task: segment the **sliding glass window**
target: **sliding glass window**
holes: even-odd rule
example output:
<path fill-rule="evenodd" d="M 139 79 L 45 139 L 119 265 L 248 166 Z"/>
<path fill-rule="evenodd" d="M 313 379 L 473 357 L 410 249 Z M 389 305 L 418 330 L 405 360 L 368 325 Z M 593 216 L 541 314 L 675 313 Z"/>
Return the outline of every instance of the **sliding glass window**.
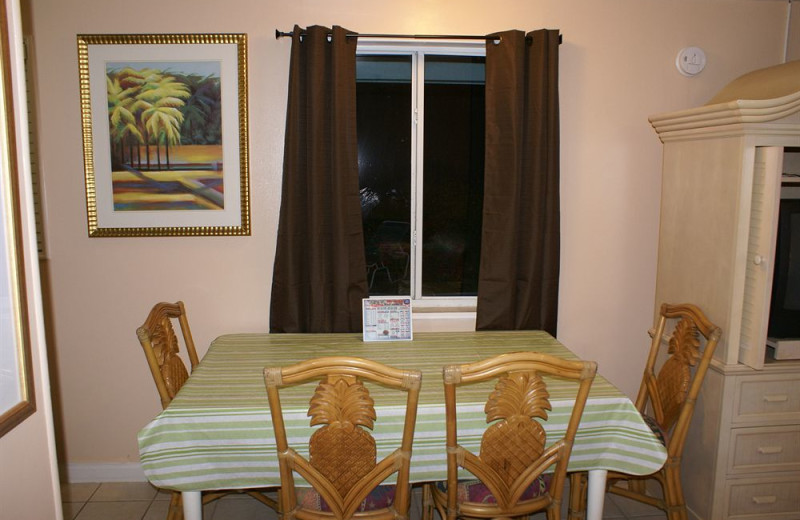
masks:
<path fill-rule="evenodd" d="M 437 300 L 444 303 L 473 302 L 477 291 L 482 215 L 484 147 L 484 68 L 483 45 L 454 49 L 411 48 L 406 44 L 402 48 L 360 53 L 357 62 L 357 85 L 359 174 L 368 281 L 371 295 L 410 295 L 416 302 Z"/>

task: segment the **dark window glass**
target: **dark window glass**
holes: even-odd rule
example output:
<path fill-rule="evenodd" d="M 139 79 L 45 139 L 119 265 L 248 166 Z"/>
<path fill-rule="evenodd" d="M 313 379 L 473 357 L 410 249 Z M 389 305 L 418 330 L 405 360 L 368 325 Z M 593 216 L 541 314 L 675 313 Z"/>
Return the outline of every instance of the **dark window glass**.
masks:
<path fill-rule="evenodd" d="M 359 178 L 368 281 L 371 295 L 383 295 L 410 294 L 411 159 L 411 93 L 412 63 L 411 56 L 365 56 L 357 58 L 357 122 Z"/>
<path fill-rule="evenodd" d="M 458 296 L 477 295 L 477 288 L 482 216 L 484 153 L 484 58 L 449 56 L 426 56 L 425 69 L 425 108 L 424 147 L 422 296 Z"/>
<path fill-rule="evenodd" d="M 412 296 L 468 296 L 477 294 L 483 190 L 484 116 L 484 58 L 456 56 L 425 56 L 424 110 L 419 122 L 424 125 L 424 141 L 417 144 L 423 156 L 423 170 L 417 173 L 423 192 L 422 222 L 412 225 L 412 67 L 411 55 L 358 56 L 357 65 L 357 113 L 360 193 L 364 230 L 368 282 L 371 295 L 412 294 L 414 285 L 411 279 L 411 237 L 413 228 L 421 238 L 422 262 L 416 272 L 422 276 L 422 293 Z"/>

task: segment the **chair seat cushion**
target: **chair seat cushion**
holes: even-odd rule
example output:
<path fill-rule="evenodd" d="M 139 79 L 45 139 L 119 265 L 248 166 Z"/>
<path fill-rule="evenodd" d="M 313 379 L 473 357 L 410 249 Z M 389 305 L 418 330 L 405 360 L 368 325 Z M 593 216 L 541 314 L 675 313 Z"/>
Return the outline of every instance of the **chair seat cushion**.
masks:
<path fill-rule="evenodd" d="M 496 499 L 485 484 L 478 480 L 466 480 L 458 482 L 458 487 L 457 492 L 458 502 L 471 502 L 489 504 L 497 504 Z M 549 490 L 552 479 L 552 474 L 545 474 L 537 478 L 525 491 L 520 498 L 520 501 L 529 500 L 543 495 Z M 446 481 L 437 482 L 438 489 L 446 494 L 447 485 Z"/>
<path fill-rule="evenodd" d="M 647 425 L 653 432 L 661 443 L 666 447 L 669 440 L 669 433 L 663 430 L 655 418 L 649 415 L 642 414 L 642 418 Z"/>
<path fill-rule="evenodd" d="M 360 505 L 356 512 L 361 512 L 382 509 L 392 506 L 395 494 L 395 485 L 383 485 L 375 488 Z M 329 512 L 330 508 L 327 503 L 315 489 L 311 488 L 296 488 L 297 500 L 298 505 L 303 508 L 320 511 Z"/>

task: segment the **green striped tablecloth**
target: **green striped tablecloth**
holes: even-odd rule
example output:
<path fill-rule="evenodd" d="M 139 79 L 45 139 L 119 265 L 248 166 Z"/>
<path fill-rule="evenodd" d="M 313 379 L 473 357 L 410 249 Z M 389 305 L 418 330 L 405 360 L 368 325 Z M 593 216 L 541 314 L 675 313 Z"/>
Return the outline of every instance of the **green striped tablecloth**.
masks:
<path fill-rule="evenodd" d="M 413 448 L 411 478 L 413 482 L 443 480 L 446 476 L 444 403 L 441 370 L 444 364 L 471 362 L 505 352 L 532 350 L 575 360 L 575 356 L 549 334 L 537 331 L 507 332 L 416 333 L 413 341 L 363 343 L 360 334 L 234 334 L 217 337 L 198 367 L 168 408 L 140 431 L 138 437 L 142 465 L 147 478 L 158 487 L 186 491 L 278 486 L 279 476 L 272 427 L 263 376 L 263 367 L 288 365 L 309 358 L 333 355 L 352 355 L 371 359 L 397 367 L 422 370 L 423 376 Z M 599 374 L 595 379 L 574 446 L 570 464 L 572 470 L 608 469 L 646 475 L 660 468 L 666 457 L 665 450 L 642 420 L 630 400 Z M 373 431 L 381 457 L 393 450 L 402 428 L 405 401 L 375 385 L 369 387 L 376 404 L 377 420 Z M 459 389 L 459 433 L 462 445 L 478 452 L 479 436 L 486 426 L 483 408 L 492 386 L 473 385 Z M 545 425 L 549 436 L 563 433 L 574 399 L 576 384 L 552 378 L 547 382 L 553 408 Z M 309 419 L 306 414 L 312 387 L 302 389 L 302 398 L 287 390 L 281 391 L 289 438 L 308 435 Z"/>

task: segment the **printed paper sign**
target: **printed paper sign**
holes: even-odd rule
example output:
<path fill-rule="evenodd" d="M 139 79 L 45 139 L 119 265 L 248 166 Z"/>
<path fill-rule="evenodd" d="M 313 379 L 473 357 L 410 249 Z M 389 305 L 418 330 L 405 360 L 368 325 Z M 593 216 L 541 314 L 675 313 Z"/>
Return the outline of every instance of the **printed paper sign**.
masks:
<path fill-rule="evenodd" d="M 409 298 L 394 297 L 392 298 L 367 298 L 363 300 L 363 341 L 381 341 L 412 340 L 411 302 Z"/>

